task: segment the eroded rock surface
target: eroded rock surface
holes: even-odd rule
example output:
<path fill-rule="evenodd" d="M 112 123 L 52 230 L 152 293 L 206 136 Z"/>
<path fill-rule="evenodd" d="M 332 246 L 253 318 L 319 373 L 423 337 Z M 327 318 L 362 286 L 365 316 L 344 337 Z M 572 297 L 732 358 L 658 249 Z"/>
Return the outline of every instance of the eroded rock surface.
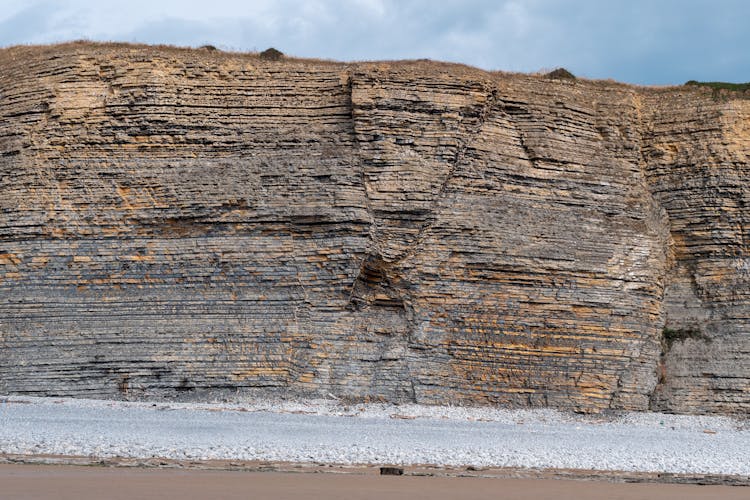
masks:
<path fill-rule="evenodd" d="M 687 413 L 746 413 L 750 407 L 750 315 L 749 200 L 750 101 L 688 89 L 645 89 L 612 84 L 493 73 L 431 62 L 346 64 L 286 59 L 272 62 L 251 55 L 120 45 L 72 44 L 47 48 L 23 47 L 0 52 L 0 392 L 95 397 L 215 397 L 239 394 L 282 394 L 433 403 L 543 405 L 586 411 L 653 408 Z"/>

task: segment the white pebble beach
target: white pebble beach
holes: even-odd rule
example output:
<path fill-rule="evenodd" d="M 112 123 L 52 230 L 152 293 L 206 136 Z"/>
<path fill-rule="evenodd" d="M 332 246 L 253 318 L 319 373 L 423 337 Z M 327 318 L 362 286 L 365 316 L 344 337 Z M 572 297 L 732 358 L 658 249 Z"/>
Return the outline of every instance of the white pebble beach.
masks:
<path fill-rule="evenodd" d="M 258 460 L 301 463 L 356 464 L 425 464 L 443 466 L 509 467 L 702 474 L 750 475 L 750 422 L 744 418 L 623 412 L 604 415 L 581 415 L 546 409 L 535 410 L 380 404 L 345 404 L 330 400 L 290 401 L 252 401 L 232 403 L 196 403 L 132 402 L 10 396 L 0 397 L 0 454 L 174 459 L 179 460 Z"/>

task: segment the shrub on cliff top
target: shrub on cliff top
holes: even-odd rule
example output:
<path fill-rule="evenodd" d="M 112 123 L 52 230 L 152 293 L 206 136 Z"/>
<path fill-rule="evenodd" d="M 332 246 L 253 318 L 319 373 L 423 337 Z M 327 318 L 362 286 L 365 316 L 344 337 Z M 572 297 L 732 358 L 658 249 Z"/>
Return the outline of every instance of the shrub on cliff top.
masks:
<path fill-rule="evenodd" d="M 265 50 L 259 54 L 260 58 L 265 60 L 276 61 L 280 60 L 284 55 L 282 52 L 272 47 Z"/>
<path fill-rule="evenodd" d="M 576 80 L 576 76 L 564 68 L 558 68 L 544 75 L 545 77 L 553 79 L 559 79 Z"/>

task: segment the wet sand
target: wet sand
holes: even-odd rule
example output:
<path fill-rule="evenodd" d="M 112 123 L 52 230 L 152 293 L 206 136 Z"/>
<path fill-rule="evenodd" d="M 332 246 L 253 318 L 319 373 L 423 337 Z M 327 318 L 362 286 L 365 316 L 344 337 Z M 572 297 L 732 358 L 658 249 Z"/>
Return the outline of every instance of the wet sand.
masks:
<path fill-rule="evenodd" d="M 0 499 L 31 500 L 145 499 L 279 499 L 384 499 L 433 500 L 462 498 L 471 499 L 533 499 L 578 500 L 610 498 L 626 500 L 637 499 L 683 500 L 719 498 L 729 500 L 750 498 L 750 487 L 712 486 L 642 483 L 635 484 L 543 479 L 516 479 L 457 477 L 379 476 L 376 469 L 349 473 L 295 473 L 116 468 L 46 465 L 0 465 Z"/>

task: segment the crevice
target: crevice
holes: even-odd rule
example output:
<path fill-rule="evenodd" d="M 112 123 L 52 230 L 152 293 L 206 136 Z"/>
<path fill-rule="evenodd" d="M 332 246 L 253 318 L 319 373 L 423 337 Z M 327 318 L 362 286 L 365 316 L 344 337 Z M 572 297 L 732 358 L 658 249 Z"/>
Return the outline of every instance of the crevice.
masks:
<path fill-rule="evenodd" d="M 353 100 L 350 104 L 352 111 L 352 124 L 359 161 L 359 172 L 364 191 L 366 206 L 370 220 L 369 247 L 364 256 L 349 293 L 347 308 L 352 311 L 361 311 L 368 316 L 372 314 L 384 314 L 401 318 L 405 329 L 395 342 L 402 342 L 406 352 L 427 349 L 414 338 L 419 323 L 408 288 L 399 275 L 399 264 L 415 254 L 422 246 L 432 228 L 438 221 L 438 209 L 444 201 L 451 182 L 455 180 L 457 172 L 463 165 L 470 147 L 476 142 L 499 99 L 497 87 L 486 84 L 486 101 L 479 106 L 472 106 L 471 111 L 465 112 L 463 119 L 473 121 L 458 138 L 464 138 L 457 146 L 453 157 L 447 160 L 447 172 L 435 190 L 428 207 L 415 209 L 407 213 L 403 209 L 396 213 L 378 213 L 371 201 L 370 183 L 367 176 L 366 163 L 357 133 L 357 118 Z M 390 257 L 382 247 L 387 244 L 378 239 L 378 221 L 411 221 L 416 218 L 423 219 L 415 226 L 409 247 Z M 402 390 L 407 398 L 416 403 L 422 383 L 413 377 L 415 357 L 406 354 L 403 359 L 406 384 Z M 350 75 L 348 82 L 351 96 L 355 83 Z M 478 115 L 471 112 L 478 109 Z M 403 145 L 409 142 L 401 139 Z"/>
<path fill-rule="evenodd" d="M 393 264 L 402 262 L 415 254 L 426 238 L 430 230 L 438 220 L 438 212 L 449 185 L 453 181 L 460 166 L 463 162 L 470 146 L 475 143 L 480 136 L 489 116 L 499 100 L 499 91 L 495 85 L 488 91 L 486 101 L 483 106 L 475 126 L 464 134 L 464 139 L 457 150 L 455 158 L 449 165 L 449 169 L 432 200 L 431 207 L 425 221 L 418 230 L 413 242 L 406 251 L 392 259 Z"/>
<path fill-rule="evenodd" d="M 368 187 L 360 141 L 359 141 L 356 128 L 356 121 L 353 98 L 354 84 L 354 76 L 351 72 L 347 71 L 346 76 L 346 86 L 347 90 L 349 114 L 351 126 L 351 131 L 357 163 L 357 169 L 360 176 L 364 196 L 365 208 L 367 212 L 370 224 L 369 235 L 370 244 L 376 246 L 377 244 L 374 235 L 375 220 Z"/>
<path fill-rule="evenodd" d="M 351 310 L 356 310 L 368 306 L 390 308 L 405 310 L 405 303 L 400 291 L 389 275 L 389 263 L 385 262 L 380 255 L 368 254 L 362 263 L 357 276 L 351 288 L 348 305 Z"/>
<path fill-rule="evenodd" d="M 351 127 L 351 131 L 357 163 L 357 167 L 363 191 L 365 207 L 369 219 L 368 242 L 369 252 L 374 252 L 379 255 L 377 241 L 375 235 L 375 222 L 374 211 L 372 207 L 365 170 L 365 164 L 362 153 L 361 145 L 357 133 L 356 121 L 353 96 L 354 88 L 354 76 L 348 67 L 345 75 L 348 100 L 348 107 Z M 363 260 L 360 264 L 358 272 L 353 281 L 349 293 L 347 304 L 347 308 L 357 310 L 362 306 L 361 298 L 355 295 L 358 284 L 361 280 L 361 276 L 371 253 L 365 253 Z"/>
<path fill-rule="evenodd" d="M 519 144 L 530 164 L 535 168 L 541 168 L 538 164 L 538 157 L 529 146 L 525 138 L 524 133 L 520 125 L 524 120 L 528 121 L 532 121 L 532 117 L 531 114 L 527 108 L 520 105 L 520 103 L 515 103 L 513 104 L 507 104 L 502 107 L 501 111 L 513 125 L 515 129 L 518 138 Z"/>
<path fill-rule="evenodd" d="M 666 357 L 669 349 L 665 337 L 667 318 L 665 298 L 671 275 L 675 272 L 677 265 L 675 256 L 674 241 L 672 237 L 672 227 L 668 212 L 658 199 L 656 194 L 657 188 L 651 183 L 648 162 L 646 158 L 646 148 L 644 137 L 648 129 L 646 121 L 643 115 L 643 102 L 641 94 L 633 92 L 633 98 L 638 128 L 638 165 L 643 184 L 643 188 L 649 197 L 654 221 L 659 226 L 661 243 L 664 254 L 664 262 L 663 275 L 659 277 L 661 286 L 660 301 L 660 311 L 657 324 L 653 326 L 657 329 L 658 351 L 654 366 L 655 384 L 647 394 L 648 400 L 648 409 L 653 410 L 663 410 L 662 393 L 668 381 Z"/>

